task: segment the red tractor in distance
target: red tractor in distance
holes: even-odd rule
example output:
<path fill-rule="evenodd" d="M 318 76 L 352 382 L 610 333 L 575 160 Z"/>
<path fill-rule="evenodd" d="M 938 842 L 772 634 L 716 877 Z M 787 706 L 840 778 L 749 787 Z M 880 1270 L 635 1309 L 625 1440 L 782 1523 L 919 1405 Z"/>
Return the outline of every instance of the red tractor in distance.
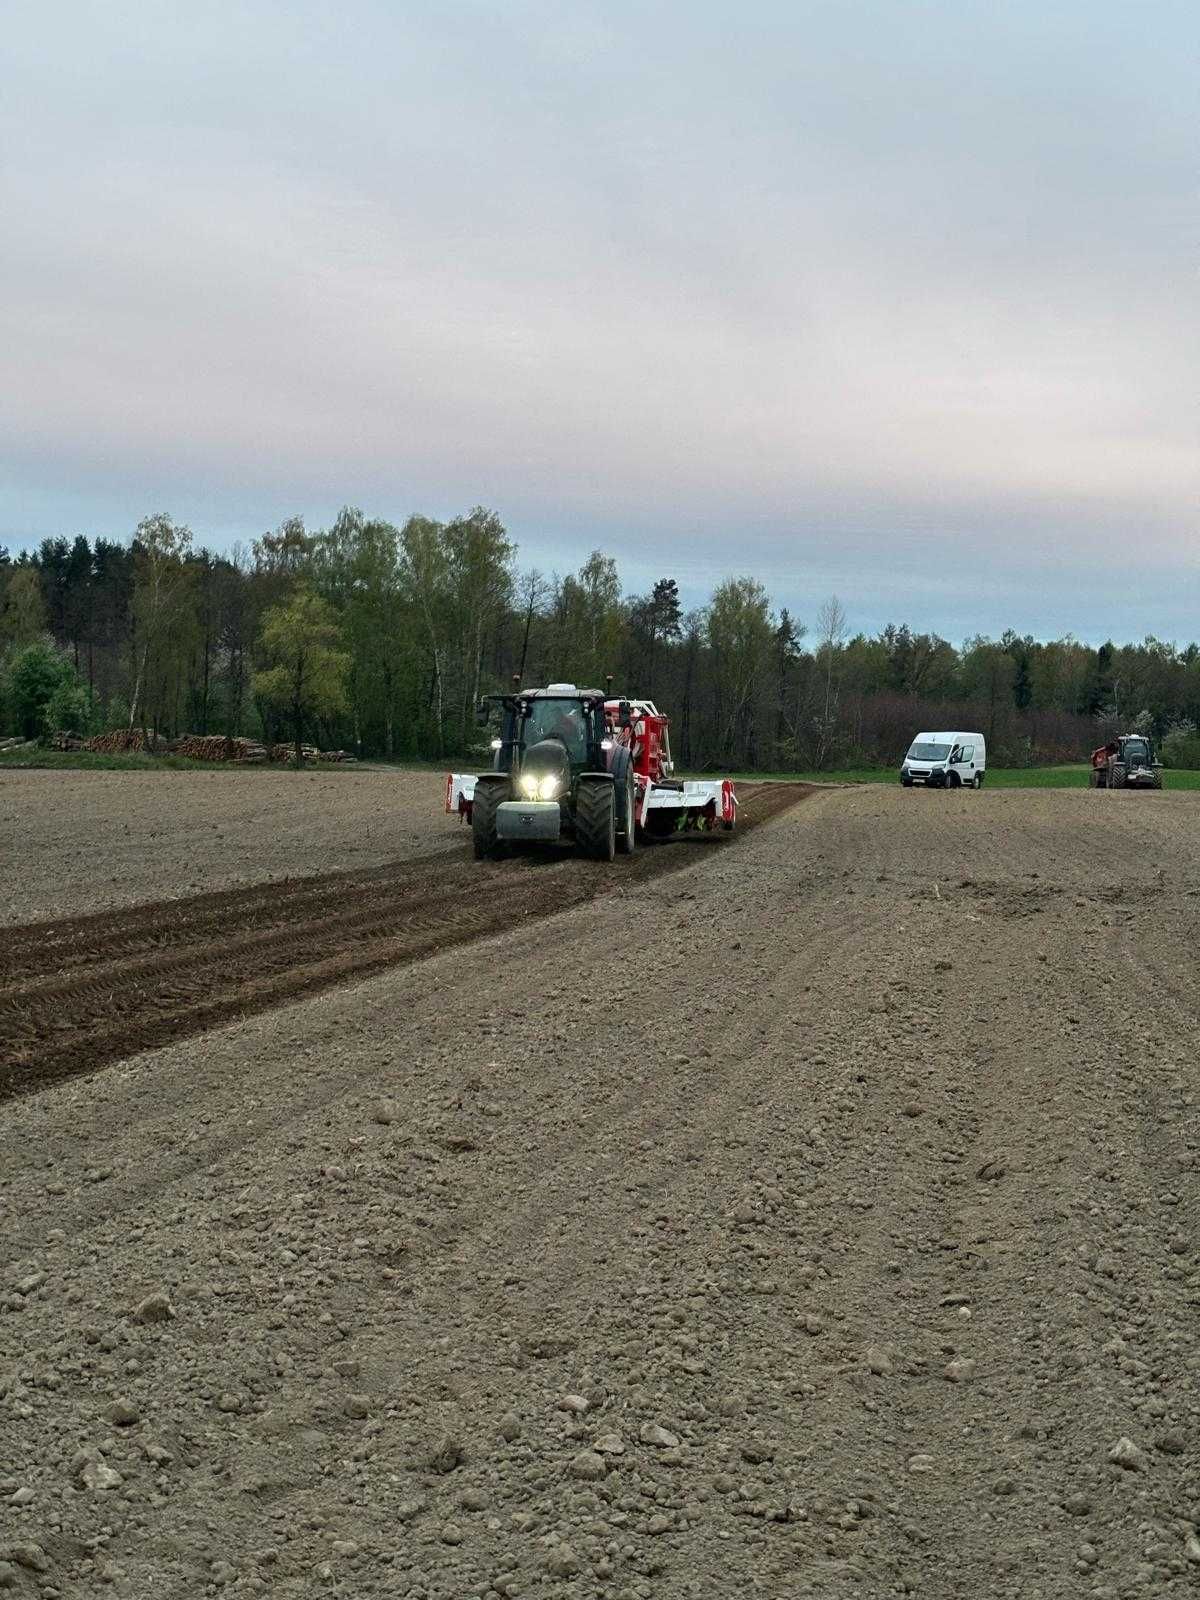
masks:
<path fill-rule="evenodd" d="M 677 780 L 671 760 L 667 719 L 651 701 L 612 695 L 611 682 L 605 691 L 578 688 L 573 684 L 552 684 L 543 690 L 523 690 L 517 684 L 509 694 L 488 696 L 479 708 L 479 721 L 486 726 L 497 703 L 502 711 L 501 736 L 492 740 L 493 768 L 483 775 L 448 774 L 445 809 L 471 823 L 477 858 L 503 856 L 511 846 L 525 843 L 552 844 L 571 838 L 584 855 L 611 861 L 616 852 L 633 853 L 639 838 L 665 838 L 676 832 L 734 829 L 738 801 L 730 779 Z"/>

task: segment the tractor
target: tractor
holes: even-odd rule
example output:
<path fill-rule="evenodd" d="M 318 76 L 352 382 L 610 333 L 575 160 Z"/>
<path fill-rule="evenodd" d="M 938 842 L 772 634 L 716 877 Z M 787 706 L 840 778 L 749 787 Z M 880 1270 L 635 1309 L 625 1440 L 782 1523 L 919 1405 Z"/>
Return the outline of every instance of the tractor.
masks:
<path fill-rule="evenodd" d="M 617 852 L 633 854 L 640 838 L 658 839 L 679 831 L 733 829 L 738 804 L 730 780 L 675 781 L 665 718 L 650 701 L 613 697 L 611 689 L 581 689 L 571 683 L 552 683 L 546 689 L 525 690 L 516 679 L 511 692 L 485 696 L 476 713 L 480 726 L 488 726 L 497 707 L 502 717 L 500 736 L 492 738 L 493 770 L 476 776 L 451 773 L 447 777 L 446 810 L 470 822 L 476 858 L 494 859 L 523 844 L 551 845 L 570 839 L 586 857 L 611 862 Z"/>
<path fill-rule="evenodd" d="M 1114 739 L 1092 752 L 1088 787 L 1113 789 L 1134 788 L 1162 789 L 1162 764 L 1158 761 L 1150 737 L 1139 734 L 1127 734 Z"/>

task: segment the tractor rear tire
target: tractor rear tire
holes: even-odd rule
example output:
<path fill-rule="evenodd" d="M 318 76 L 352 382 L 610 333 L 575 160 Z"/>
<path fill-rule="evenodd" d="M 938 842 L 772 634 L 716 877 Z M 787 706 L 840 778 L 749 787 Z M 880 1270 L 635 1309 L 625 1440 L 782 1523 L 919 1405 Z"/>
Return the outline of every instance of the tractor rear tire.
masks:
<path fill-rule="evenodd" d="M 627 750 L 620 748 L 615 753 L 612 767 L 615 796 L 617 802 L 617 847 L 623 855 L 633 855 L 636 849 L 637 822 L 636 813 L 636 788 L 632 764 Z"/>
<path fill-rule="evenodd" d="M 576 803 L 575 822 L 576 839 L 582 853 L 590 859 L 613 862 L 616 851 L 616 798 L 614 785 L 610 782 L 596 782 L 580 781 Z"/>
<path fill-rule="evenodd" d="M 474 856 L 478 860 L 503 858 L 507 849 L 498 836 L 496 813 L 503 796 L 503 788 L 494 782 L 477 786 L 472 804 L 472 829 Z"/>
<path fill-rule="evenodd" d="M 1124 763 L 1112 762 L 1108 770 L 1108 788 L 1113 789 L 1123 789 L 1127 787 L 1127 768 Z"/>

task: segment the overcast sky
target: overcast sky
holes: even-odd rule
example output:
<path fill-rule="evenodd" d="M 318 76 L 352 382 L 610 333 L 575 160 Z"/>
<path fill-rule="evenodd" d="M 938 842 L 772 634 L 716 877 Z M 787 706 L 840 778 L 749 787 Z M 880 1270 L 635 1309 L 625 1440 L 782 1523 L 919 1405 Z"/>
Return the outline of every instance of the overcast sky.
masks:
<path fill-rule="evenodd" d="M 834 591 L 857 629 L 903 618 L 957 638 L 1010 625 L 1042 635 L 1200 637 L 1197 543 L 1197 75 L 1200 11 L 1190 0 L 747 0 L 747 4 L 410 0 L 7 0 L 0 46 L 0 542 L 16 548 L 52 533 L 127 536 L 141 515 L 166 509 L 214 546 L 252 537 L 295 511 L 320 526 L 346 501 L 391 519 L 493 506 L 521 545 L 521 563 L 568 571 L 597 546 L 616 556 L 629 590 L 670 573 L 693 604 L 723 575 L 750 571 L 804 620 Z"/>

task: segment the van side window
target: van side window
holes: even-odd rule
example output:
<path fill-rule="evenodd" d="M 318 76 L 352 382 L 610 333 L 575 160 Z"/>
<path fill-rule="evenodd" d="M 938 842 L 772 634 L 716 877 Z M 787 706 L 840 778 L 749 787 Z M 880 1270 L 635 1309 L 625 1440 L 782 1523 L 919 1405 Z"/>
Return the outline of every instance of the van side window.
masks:
<path fill-rule="evenodd" d="M 962 747 L 962 752 L 961 759 L 963 763 L 969 763 L 973 761 L 974 757 L 974 745 L 968 744 Z"/>

